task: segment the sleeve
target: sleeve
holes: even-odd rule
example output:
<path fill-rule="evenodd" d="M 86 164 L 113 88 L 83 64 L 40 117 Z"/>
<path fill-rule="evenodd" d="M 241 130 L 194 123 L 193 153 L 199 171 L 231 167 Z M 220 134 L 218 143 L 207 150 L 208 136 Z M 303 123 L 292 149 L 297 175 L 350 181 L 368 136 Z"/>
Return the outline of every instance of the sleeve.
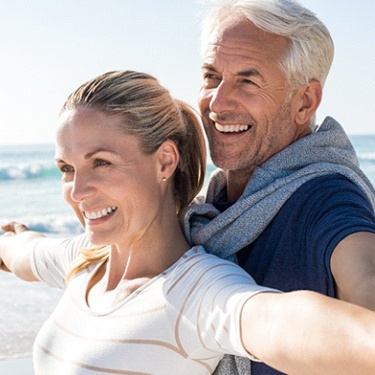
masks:
<path fill-rule="evenodd" d="M 230 354 L 248 358 L 255 361 L 259 360 L 247 352 L 243 345 L 241 338 L 241 333 L 240 324 L 241 314 L 244 304 L 251 298 L 257 294 L 266 291 L 262 289 L 249 290 L 249 286 L 240 286 L 236 283 L 237 287 L 235 291 L 231 286 L 226 288 L 227 290 L 222 289 L 219 295 L 214 300 L 217 307 L 205 315 L 206 312 L 201 315 L 202 318 L 206 315 L 206 319 L 199 320 L 199 327 L 200 331 L 205 333 L 202 336 L 204 345 L 205 345 L 225 354 Z M 202 309 L 204 310 L 207 306 L 204 302 Z"/>
<path fill-rule="evenodd" d="M 198 270 L 199 275 L 188 277 L 199 281 L 193 288 L 186 305 L 185 315 L 193 324 L 194 328 L 198 334 L 198 338 L 196 343 L 191 343 L 192 347 L 203 347 L 217 353 L 238 355 L 244 357 L 257 361 L 257 359 L 247 352 L 242 343 L 240 322 L 242 310 L 246 301 L 259 293 L 266 292 L 279 292 L 279 291 L 257 285 L 251 276 L 250 276 L 238 266 L 234 264 L 215 257 L 210 263 L 205 270 Z"/>
<path fill-rule="evenodd" d="M 331 257 L 338 243 L 346 237 L 354 233 L 363 231 L 375 233 L 375 222 L 374 211 L 363 191 L 352 182 L 340 175 L 336 174 L 313 179 L 299 188 L 286 203 L 261 237 L 251 249 L 251 254 L 246 261 L 246 268 L 260 284 L 278 288 L 284 291 L 289 291 L 299 289 L 309 289 L 333 297 L 335 296 L 335 284 L 331 270 Z"/>
<path fill-rule="evenodd" d="M 374 212 L 370 204 L 362 190 L 353 183 L 344 177 L 338 175 L 334 175 L 329 178 L 322 179 L 319 183 L 312 186 L 312 190 L 309 195 L 316 198 L 310 200 L 310 206 L 305 206 L 309 213 L 308 218 L 308 232 L 306 236 L 310 241 L 309 246 L 313 249 L 320 249 L 324 243 L 324 255 L 327 272 L 331 275 L 330 266 L 330 261 L 332 254 L 338 243 L 346 237 L 354 233 L 363 231 L 375 233 L 375 219 Z M 314 257 L 314 252 L 311 252 L 309 256 Z"/>
<path fill-rule="evenodd" d="M 65 289 L 65 277 L 75 259 L 76 260 L 80 253 L 80 249 L 91 246 L 85 234 L 79 236 L 67 239 L 57 238 L 40 238 L 32 243 L 31 255 L 31 265 L 34 275 L 40 280 L 53 287 Z"/>

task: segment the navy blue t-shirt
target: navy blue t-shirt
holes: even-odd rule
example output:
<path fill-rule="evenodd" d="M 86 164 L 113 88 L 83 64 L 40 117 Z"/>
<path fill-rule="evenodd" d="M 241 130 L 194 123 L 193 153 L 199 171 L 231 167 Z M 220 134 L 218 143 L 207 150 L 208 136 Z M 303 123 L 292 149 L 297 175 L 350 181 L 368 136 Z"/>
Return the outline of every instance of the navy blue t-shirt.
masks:
<path fill-rule="evenodd" d="M 373 211 L 364 193 L 353 183 L 341 175 L 335 174 L 316 178 L 306 183 L 291 196 L 268 226 L 255 241 L 237 253 L 239 264 L 261 285 L 285 291 L 304 289 L 313 290 L 332 297 L 335 297 L 335 287 L 330 268 L 330 258 L 337 244 L 343 239 L 350 234 L 361 231 L 375 232 L 375 219 Z M 261 363 L 252 362 L 251 375 L 275 375 L 281 373 Z M 226 203 L 222 201 L 214 205 L 222 212 L 235 202 Z M 252 228 L 243 228 L 244 231 Z"/>

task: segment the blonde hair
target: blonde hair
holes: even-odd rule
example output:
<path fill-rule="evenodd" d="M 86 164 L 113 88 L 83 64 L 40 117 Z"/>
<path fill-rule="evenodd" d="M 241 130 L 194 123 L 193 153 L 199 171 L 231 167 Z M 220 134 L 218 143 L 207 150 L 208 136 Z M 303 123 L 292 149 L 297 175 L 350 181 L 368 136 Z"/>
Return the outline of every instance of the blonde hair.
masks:
<path fill-rule="evenodd" d="M 116 71 L 106 73 L 95 78 L 82 85 L 68 97 L 60 113 L 80 107 L 89 107 L 100 111 L 108 115 L 122 115 L 124 119 L 121 126 L 125 134 L 135 135 L 140 140 L 143 151 L 147 154 L 153 154 L 165 140 L 172 140 L 176 145 L 179 151 L 179 162 L 173 177 L 174 187 L 174 194 L 177 214 L 191 202 L 201 189 L 204 183 L 206 163 L 206 149 L 204 137 L 200 121 L 194 110 L 187 104 L 172 97 L 167 89 L 160 85 L 157 79 L 148 74 L 134 71 Z M 98 248 L 82 249 L 79 261 L 68 274 L 67 281 L 76 273 L 94 263 L 107 259 L 109 255 L 109 247 L 100 247 Z"/>

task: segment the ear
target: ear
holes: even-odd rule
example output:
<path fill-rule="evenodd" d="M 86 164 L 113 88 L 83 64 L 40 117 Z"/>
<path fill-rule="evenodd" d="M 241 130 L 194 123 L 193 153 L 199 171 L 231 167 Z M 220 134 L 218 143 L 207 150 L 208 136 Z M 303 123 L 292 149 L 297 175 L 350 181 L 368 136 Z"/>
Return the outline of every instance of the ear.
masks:
<path fill-rule="evenodd" d="M 322 96 L 322 87 L 319 81 L 315 80 L 311 80 L 308 84 L 301 87 L 297 92 L 294 99 L 295 101 L 295 108 L 294 117 L 295 123 L 299 125 L 303 125 L 307 124 L 316 112 L 321 102 Z"/>
<path fill-rule="evenodd" d="M 158 150 L 158 159 L 160 167 L 160 180 L 164 179 L 162 178 L 169 179 L 173 175 L 177 167 L 179 160 L 179 152 L 177 147 L 175 143 L 171 140 L 165 140 L 161 145 Z"/>

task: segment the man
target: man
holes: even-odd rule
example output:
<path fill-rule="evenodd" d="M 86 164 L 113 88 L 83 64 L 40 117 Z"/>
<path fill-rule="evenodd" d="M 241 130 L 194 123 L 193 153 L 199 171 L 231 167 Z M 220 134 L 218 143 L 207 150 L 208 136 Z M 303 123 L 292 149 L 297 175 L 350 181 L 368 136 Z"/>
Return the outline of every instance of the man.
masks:
<path fill-rule="evenodd" d="M 333 118 L 327 118 L 317 130 L 314 126 L 315 113 L 321 101 L 322 89 L 333 59 L 333 44 L 327 28 L 308 10 L 290 0 L 227 0 L 213 7 L 205 21 L 202 40 L 203 66 L 203 83 L 200 94 L 199 105 L 208 139 L 212 161 L 220 169 L 211 178 L 206 197 L 200 197 L 185 215 L 185 230 L 191 242 L 203 244 L 207 250 L 230 259 L 236 255 L 239 264 L 252 275 L 257 283 L 286 291 L 301 289 L 309 289 L 375 310 L 375 220 L 374 216 L 375 190 L 359 168 L 355 153 L 341 126 Z M 226 357 L 218 367 L 215 374 L 250 374 L 250 363 L 245 359 Z M 281 373 L 261 363 L 251 362 L 251 375 Z"/>
<path fill-rule="evenodd" d="M 333 59 L 333 46 L 328 31 L 312 13 L 291 1 L 242 0 L 228 1 L 224 5 L 214 7 L 207 22 L 203 42 L 203 83 L 199 104 L 210 145 L 211 158 L 220 169 L 211 179 L 206 197 L 198 199 L 199 205 L 194 205 L 186 212 L 185 231 L 191 242 L 202 243 L 210 252 L 233 259 L 236 254 L 239 264 L 252 275 L 258 283 L 283 290 L 310 289 L 364 306 L 375 310 L 374 284 L 375 222 L 374 216 L 375 196 L 373 188 L 359 168 L 354 151 L 341 127 L 331 118 L 326 119 L 317 132 L 314 127 L 314 115 L 320 103 L 323 85 Z M 249 361 L 227 357 L 216 370 L 216 374 L 250 374 Z M 264 365 L 252 362 L 251 374 L 277 374 L 278 372 Z"/>

